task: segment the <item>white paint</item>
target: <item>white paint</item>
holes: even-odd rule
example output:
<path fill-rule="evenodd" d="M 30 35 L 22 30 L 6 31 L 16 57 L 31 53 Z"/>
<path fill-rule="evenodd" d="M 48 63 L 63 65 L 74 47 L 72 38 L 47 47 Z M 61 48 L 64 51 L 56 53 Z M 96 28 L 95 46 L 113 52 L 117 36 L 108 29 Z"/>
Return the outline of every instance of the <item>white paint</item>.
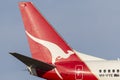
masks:
<path fill-rule="evenodd" d="M 74 51 L 79 58 L 83 60 L 81 61 L 91 61 L 102 60 L 106 60 L 104 59 L 92 56 L 78 52 L 74 50 Z"/>

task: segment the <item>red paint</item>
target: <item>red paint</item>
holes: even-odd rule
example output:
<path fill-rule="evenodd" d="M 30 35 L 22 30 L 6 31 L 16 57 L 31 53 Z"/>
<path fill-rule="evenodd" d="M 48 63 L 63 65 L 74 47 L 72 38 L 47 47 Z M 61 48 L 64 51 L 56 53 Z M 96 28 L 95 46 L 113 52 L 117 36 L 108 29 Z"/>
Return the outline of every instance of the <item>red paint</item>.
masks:
<path fill-rule="evenodd" d="M 48 41 L 57 45 L 67 54 L 68 49 L 69 50 L 74 52 L 66 43 L 56 32 L 52 27 L 44 18 L 32 4 L 31 2 L 21 2 L 19 5 L 21 12 L 25 28 L 25 30 L 33 36 L 39 39 L 41 39 L 47 41 Z M 60 74 L 62 76 L 63 80 L 75 80 L 75 78 L 83 78 L 80 80 L 97 80 L 97 79 L 91 72 L 88 67 L 76 54 L 72 54 L 71 56 L 66 59 L 56 59 L 56 63 L 53 65 L 56 65 L 56 68 Z M 50 64 L 52 63 L 52 59 L 50 51 L 46 47 L 42 45 L 37 43 L 34 41 L 28 36 L 27 36 L 30 47 L 31 53 L 32 53 L 32 57 L 38 60 L 41 60 Z M 55 70 L 53 70 L 46 72 L 42 72 L 41 70 L 37 69 L 36 70 L 39 77 L 42 77 L 49 80 L 60 80 L 60 77 L 56 74 Z M 76 70 L 77 69 L 81 68 L 79 69 L 81 69 L 80 75 L 77 75 Z M 77 66 L 79 67 L 76 67 Z"/>

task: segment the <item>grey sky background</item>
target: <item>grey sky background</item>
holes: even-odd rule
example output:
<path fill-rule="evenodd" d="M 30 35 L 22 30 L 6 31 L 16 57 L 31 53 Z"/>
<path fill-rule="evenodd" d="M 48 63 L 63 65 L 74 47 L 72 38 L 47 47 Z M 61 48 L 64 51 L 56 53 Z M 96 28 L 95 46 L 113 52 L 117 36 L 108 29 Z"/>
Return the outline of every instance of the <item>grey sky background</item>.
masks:
<path fill-rule="evenodd" d="M 41 12 L 54 27 L 62 36 L 69 44 L 71 47 L 81 52 L 91 55 L 107 59 L 116 59 L 120 57 L 120 0 L 24 0 L 27 1 L 32 1 L 33 3 Z M 29 74 L 25 69 L 25 65 L 12 56 L 7 53 L 12 52 L 16 52 L 29 56 L 31 56 L 29 49 L 29 48 L 24 30 L 24 28 L 19 10 L 18 6 L 18 2 L 22 1 L 20 0 L 1 0 L 0 5 L 0 80 L 43 80 L 39 78 L 29 75 Z"/>

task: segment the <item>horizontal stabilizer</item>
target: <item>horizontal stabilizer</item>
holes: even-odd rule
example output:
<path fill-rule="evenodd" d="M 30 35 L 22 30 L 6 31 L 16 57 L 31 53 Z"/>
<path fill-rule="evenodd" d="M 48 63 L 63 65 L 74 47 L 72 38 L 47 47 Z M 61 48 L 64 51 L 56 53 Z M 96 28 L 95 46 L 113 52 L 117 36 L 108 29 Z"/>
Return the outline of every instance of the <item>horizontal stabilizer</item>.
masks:
<path fill-rule="evenodd" d="M 9 53 L 18 59 L 26 65 L 29 66 L 33 66 L 40 69 L 44 71 L 48 71 L 54 69 L 56 67 L 53 65 L 49 64 L 42 61 L 39 61 L 35 59 L 29 57 L 16 53 Z"/>

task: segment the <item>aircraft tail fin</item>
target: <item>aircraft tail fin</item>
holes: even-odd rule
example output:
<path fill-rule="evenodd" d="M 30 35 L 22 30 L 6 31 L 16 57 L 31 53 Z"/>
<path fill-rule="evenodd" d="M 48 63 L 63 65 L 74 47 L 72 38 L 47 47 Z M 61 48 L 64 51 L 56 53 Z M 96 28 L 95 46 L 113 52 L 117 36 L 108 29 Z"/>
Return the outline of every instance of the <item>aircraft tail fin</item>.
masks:
<path fill-rule="evenodd" d="M 67 58 L 68 56 L 66 55 L 70 55 L 69 56 L 73 54 L 74 54 L 73 50 L 69 47 L 65 41 L 61 38 L 55 30 L 45 19 L 38 11 L 33 5 L 31 2 L 20 2 L 20 4 L 19 5 L 22 16 L 23 21 L 24 23 L 25 29 L 30 47 L 31 53 L 32 53 L 32 57 L 38 60 L 39 60 L 49 63 L 55 63 L 56 60 L 62 58 Z"/>
<path fill-rule="evenodd" d="M 45 79 L 52 80 L 65 80 L 69 79 L 74 80 L 75 78 L 76 70 L 75 70 L 77 66 L 80 66 L 80 69 L 77 70 L 81 70 L 81 69 L 83 66 L 85 70 L 81 72 L 88 71 L 86 72 L 91 72 L 90 70 L 83 60 L 77 56 L 74 50 L 67 45 L 67 44 L 58 34 L 53 28 L 38 11 L 33 5 L 31 2 L 20 2 L 19 5 L 22 16 L 23 22 L 24 22 L 25 30 L 28 40 L 30 47 L 31 52 L 34 59 L 18 54 L 14 53 L 12 55 L 19 59 L 21 61 L 25 64 L 29 66 L 31 72 L 32 69 L 33 74 L 36 74 L 35 71 L 36 70 L 40 72 L 41 72 L 42 70 L 44 75 L 42 77 L 45 77 Z M 91 74 L 90 73 L 88 78 L 88 74 L 84 74 L 83 72 L 85 80 L 93 79 L 91 80 L 97 80 L 97 78 Z M 38 69 L 37 67 L 35 70 L 34 66 L 35 66 L 39 67 L 40 71 L 36 69 Z M 48 72 L 44 74 L 44 71 L 47 71 Z M 69 78 L 68 74 L 70 74 L 71 77 Z M 47 70 L 45 69 L 46 65 L 47 66 Z M 82 79 L 81 75 L 80 78 L 81 79 Z M 41 74 L 40 73 L 40 78 L 41 76 Z M 38 75 L 39 77 L 39 72 Z M 77 74 L 79 75 L 78 72 Z M 31 66 L 32 64 L 32 68 Z M 51 64 L 53 65 L 50 65 Z M 52 70 L 53 69 L 55 70 Z M 50 70 L 52 71 L 49 71 Z M 49 75 L 50 74 L 52 75 Z"/>

